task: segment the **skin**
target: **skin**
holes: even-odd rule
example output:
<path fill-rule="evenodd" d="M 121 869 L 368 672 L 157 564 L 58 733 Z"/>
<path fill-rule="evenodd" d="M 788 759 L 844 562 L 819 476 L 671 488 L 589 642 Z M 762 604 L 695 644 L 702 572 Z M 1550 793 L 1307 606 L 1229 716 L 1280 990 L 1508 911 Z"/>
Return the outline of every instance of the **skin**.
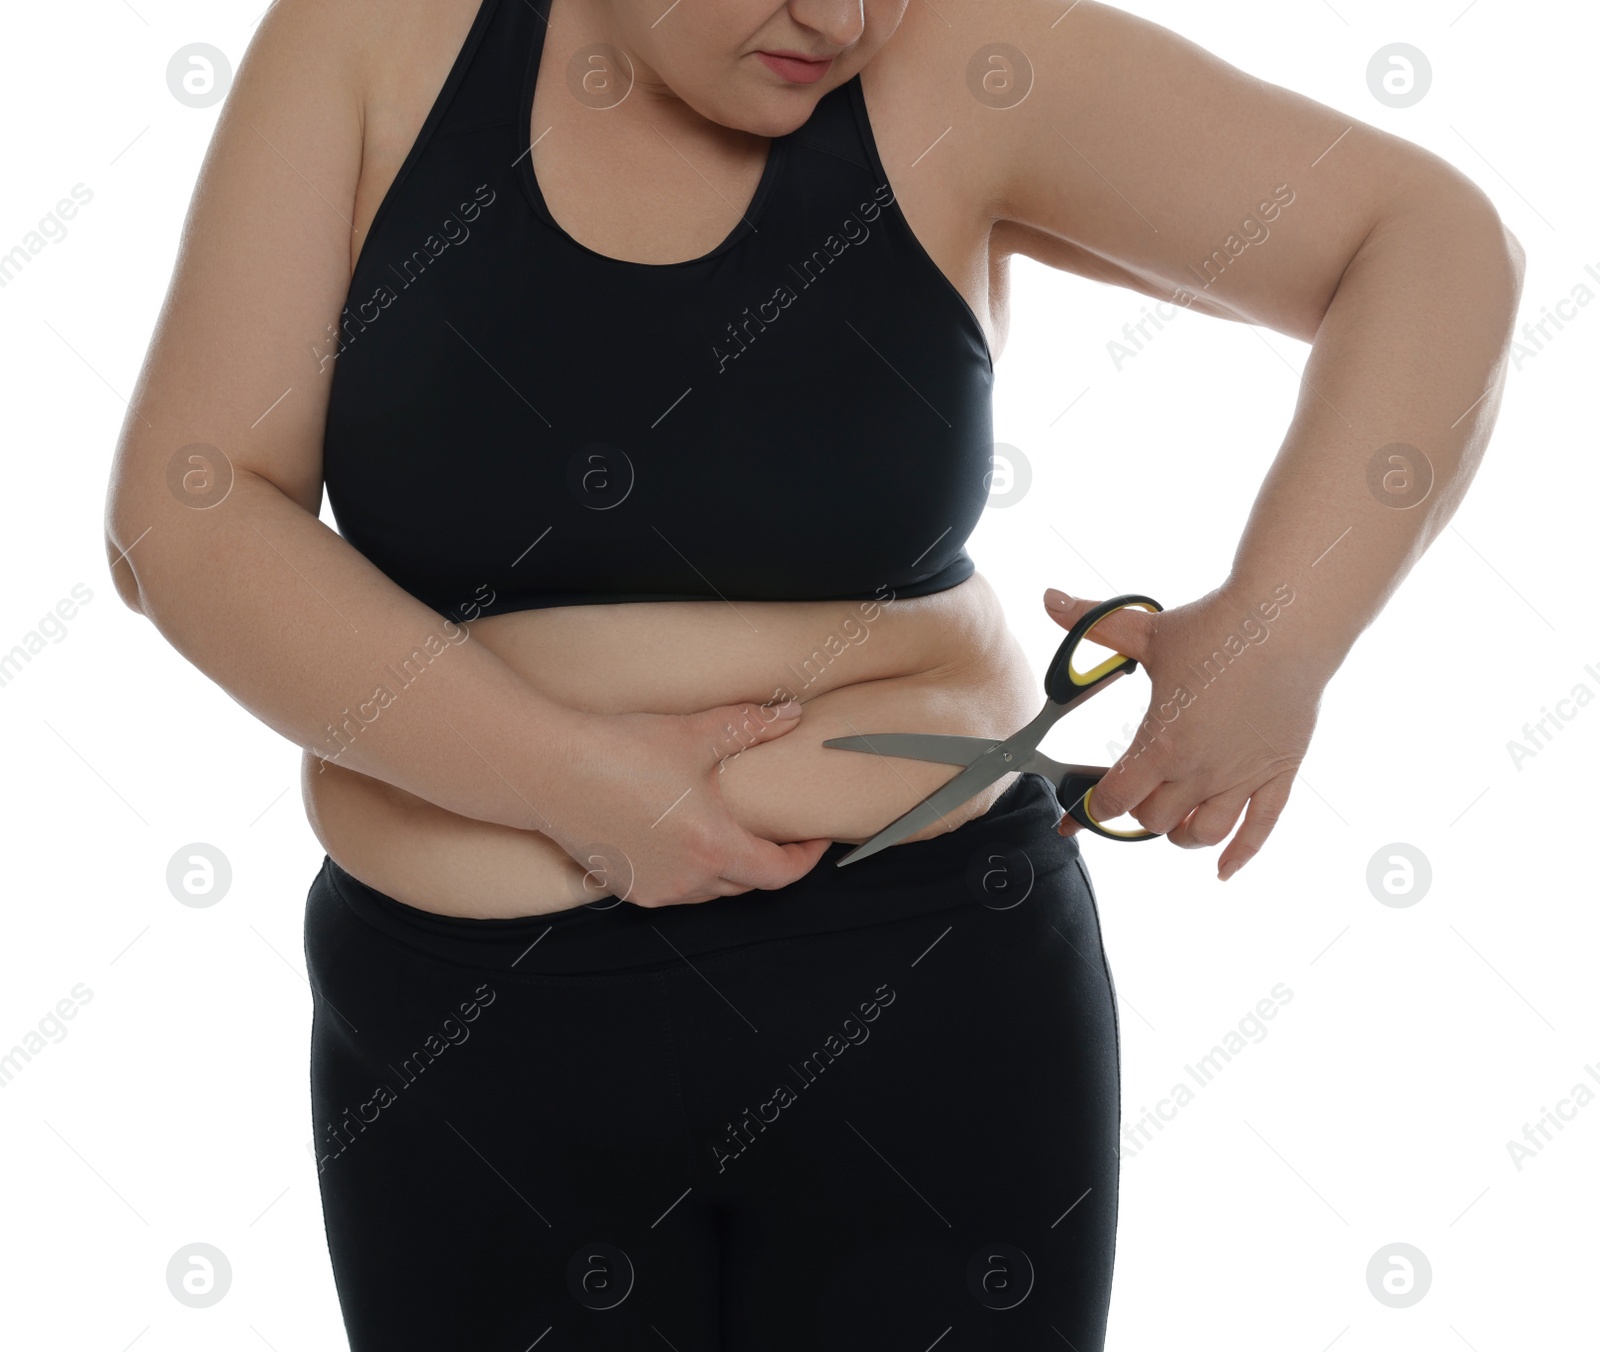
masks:
<path fill-rule="evenodd" d="M 795 129 L 823 96 L 859 71 L 883 161 L 913 232 L 1003 350 L 1007 259 L 1013 255 L 1311 342 L 1301 398 L 1243 532 L 1230 574 L 1197 599 L 1154 616 L 1125 610 L 1103 622 L 1095 637 L 1141 662 L 1154 691 L 1142 734 L 1094 793 L 1100 821 L 1123 813 L 1184 849 L 1220 844 L 1224 879 L 1261 849 L 1285 806 L 1326 686 L 1359 635 L 1459 504 L 1493 429 L 1522 273 L 1522 251 L 1477 186 L 1422 149 L 1229 67 L 1171 33 L 1099 4 L 1020 0 L 908 7 L 897 0 L 687 0 L 664 16 L 639 0 L 556 0 L 529 133 L 541 190 L 564 230 L 606 255 L 657 263 L 698 256 L 724 238 L 759 177 L 768 139 Z M 939 596 L 897 602 L 853 669 L 807 695 L 799 726 L 747 722 L 777 666 L 840 619 L 823 603 L 743 603 L 758 636 L 719 602 L 564 608 L 478 620 L 436 682 L 378 721 L 334 767 L 312 755 L 329 714 L 436 620 L 316 521 L 325 392 L 293 361 L 307 330 L 336 317 L 362 237 L 471 23 L 476 3 L 320 6 L 280 0 L 241 71 L 191 214 L 191 232 L 119 448 L 108 507 L 108 553 L 123 597 L 250 709 L 307 750 L 306 805 L 324 846 L 353 872 L 405 901 L 463 914 L 519 914 L 577 904 L 586 844 L 605 840 L 626 855 L 638 904 L 674 904 L 782 883 L 806 871 L 830 839 L 863 840 L 953 773 L 948 767 L 836 755 L 821 739 L 876 728 L 1006 735 L 1038 709 L 1039 687 L 981 576 Z M 161 482 L 173 444 L 225 441 L 237 480 L 227 503 L 203 512 L 173 505 Z M 599 117 L 566 97 L 554 60 L 593 41 L 624 52 L 635 79 L 629 98 Z M 1025 51 L 1034 75 L 1026 100 L 1002 111 L 978 102 L 965 77 L 973 52 L 998 41 Z M 1397 441 L 1420 448 L 1432 470 L 1432 492 L 1406 510 L 1373 496 L 1366 472 L 1375 449 Z M 1281 183 L 1297 195 L 1263 246 L 1204 286 L 1196 270 Z M 1295 597 L 1270 623 L 1271 642 L 1183 701 L 1200 667 L 1285 584 Z M 839 56 L 817 85 L 788 85 L 752 55 L 773 48 Z M 320 218 L 282 166 L 286 157 L 341 219 Z M 1100 597 L 1070 596 L 1046 611 L 1064 629 Z M 1010 778 L 941 825 L 949 830 L 987 808 Z M 277 263 L 270 280 L 240 279 L 241 257 Z M 249 332 L 224 328 L 222 300 L 256 320 Z M 310 394 L 254 423 L 287 385 Z M 344 633 L 306 586 L 359 630 Z M 676 800 L 669 835 L 649 826 Z"/>

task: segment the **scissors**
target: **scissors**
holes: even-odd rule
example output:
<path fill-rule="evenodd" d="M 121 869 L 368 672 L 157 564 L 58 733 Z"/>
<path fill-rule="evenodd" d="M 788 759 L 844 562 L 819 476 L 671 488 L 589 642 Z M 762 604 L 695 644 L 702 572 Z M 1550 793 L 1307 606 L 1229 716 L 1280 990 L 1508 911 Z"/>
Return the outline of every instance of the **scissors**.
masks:
<path fill-rule="evenodd" d="M 1051 782 L 1065 813 L 1090 831 L 1110 839 L 1136 841 L 1154 838 L 1161 833 L 1105 827 L 1093 817 L 1088 805 L 1093 788 L 1111 767 L 1060 763 L 1036 750 L 1046 733 L 1064 714 L 1139 665 L 1134 659 L 1116 652 L 1087 673 L 1079 673 L 1071 664 L 1077 648 L 1096 623 L 1115 611 L 1132 605 L 1157 613 L 1164 608 L 1148 596 L 1125 594 L 1108 599 L 1087 611 L 1072 627 L 1052 659 L 1045 678 L 1046 705 L 1028 725 L 1005 740 L 954 735 L 899 733 L 847 736 L 823 741 L 825 747 L 964 766 L 968 767 L 878 833 L 837 861 L 840 867 L 869 856 L 916 833 L 1012 771 L 1040 774 Z"/>

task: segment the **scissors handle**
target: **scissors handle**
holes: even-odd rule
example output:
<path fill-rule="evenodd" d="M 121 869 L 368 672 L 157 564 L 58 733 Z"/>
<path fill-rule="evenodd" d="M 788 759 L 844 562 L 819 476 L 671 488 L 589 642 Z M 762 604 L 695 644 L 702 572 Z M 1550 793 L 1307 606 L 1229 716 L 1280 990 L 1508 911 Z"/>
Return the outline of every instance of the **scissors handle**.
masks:
<path fill-rule="evenodd" d="M 1059 647 L 1047 671 L 1044 682 L 1047 695 L 1056 704 L 1071 703 L 1104 683 L 1136 668 L 1138 664 L 1135 659 L 1115 653 L 1088 672 L 1080 673 L 1073 668 L 1072 661 L 1077 648 L 1095 625 L 1114 611 L 1130 606 L 1138 606 L 1154 613 L 1164 608 L 1149 596 L 1124 593 L 1097 604 L 1076 621 Z"/>
<path fill-rule="evenodd" d="M 1096 834 L 1111 839 L 1123 841 L 1139 841 L 1156 838 L 1159 834 L 1145 829 L 1123 829 L 1104 826 L 1093 817 L 1089 810 L 1089 799 L 1093 789 L 1110 767 L 1087 770 L 1080 768 L 1069 770 L 1056 784 L 1058 798 L 1068 816 L 1081 825 Z"/>

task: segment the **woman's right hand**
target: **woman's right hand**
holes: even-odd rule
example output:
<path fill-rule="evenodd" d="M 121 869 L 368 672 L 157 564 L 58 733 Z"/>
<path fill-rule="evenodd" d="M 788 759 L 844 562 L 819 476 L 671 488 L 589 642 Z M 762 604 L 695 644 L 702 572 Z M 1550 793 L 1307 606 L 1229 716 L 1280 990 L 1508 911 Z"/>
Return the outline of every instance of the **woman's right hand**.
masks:
<path fill-rule="evenodd" d="M 645 908 L 699 902 L 756 889 L 771 890 L 785 886 L 810 872 L 831 842 L 828 838 L 778 844 L 755 836 L 735 822 L 721 795 L 721 762 L 750 746 L 779 737 L 800 725 L 800 703 L 796 700 L 777 708 L 746 702 L 685 714 L 580 714 L 563 745 L 565 753 L 550 760 L 560 767 L 560 779 L 547 783 L 537 806 L 547 822 L 537 826 L 584 869 L 583 903 L 611 894 Z"/>

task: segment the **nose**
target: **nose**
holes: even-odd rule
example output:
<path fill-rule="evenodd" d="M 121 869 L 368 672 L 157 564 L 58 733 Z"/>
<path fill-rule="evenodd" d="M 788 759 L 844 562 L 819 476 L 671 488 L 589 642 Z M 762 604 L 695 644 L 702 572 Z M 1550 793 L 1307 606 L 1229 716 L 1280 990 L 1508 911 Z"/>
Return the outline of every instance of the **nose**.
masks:
<path fill-rule="evenodd" d="M 865 27 L 864 0 L 793 0 L 788 9 L 796 22 L 815 31 L 831 46 L 844 48 L 860 39 Z"/>

